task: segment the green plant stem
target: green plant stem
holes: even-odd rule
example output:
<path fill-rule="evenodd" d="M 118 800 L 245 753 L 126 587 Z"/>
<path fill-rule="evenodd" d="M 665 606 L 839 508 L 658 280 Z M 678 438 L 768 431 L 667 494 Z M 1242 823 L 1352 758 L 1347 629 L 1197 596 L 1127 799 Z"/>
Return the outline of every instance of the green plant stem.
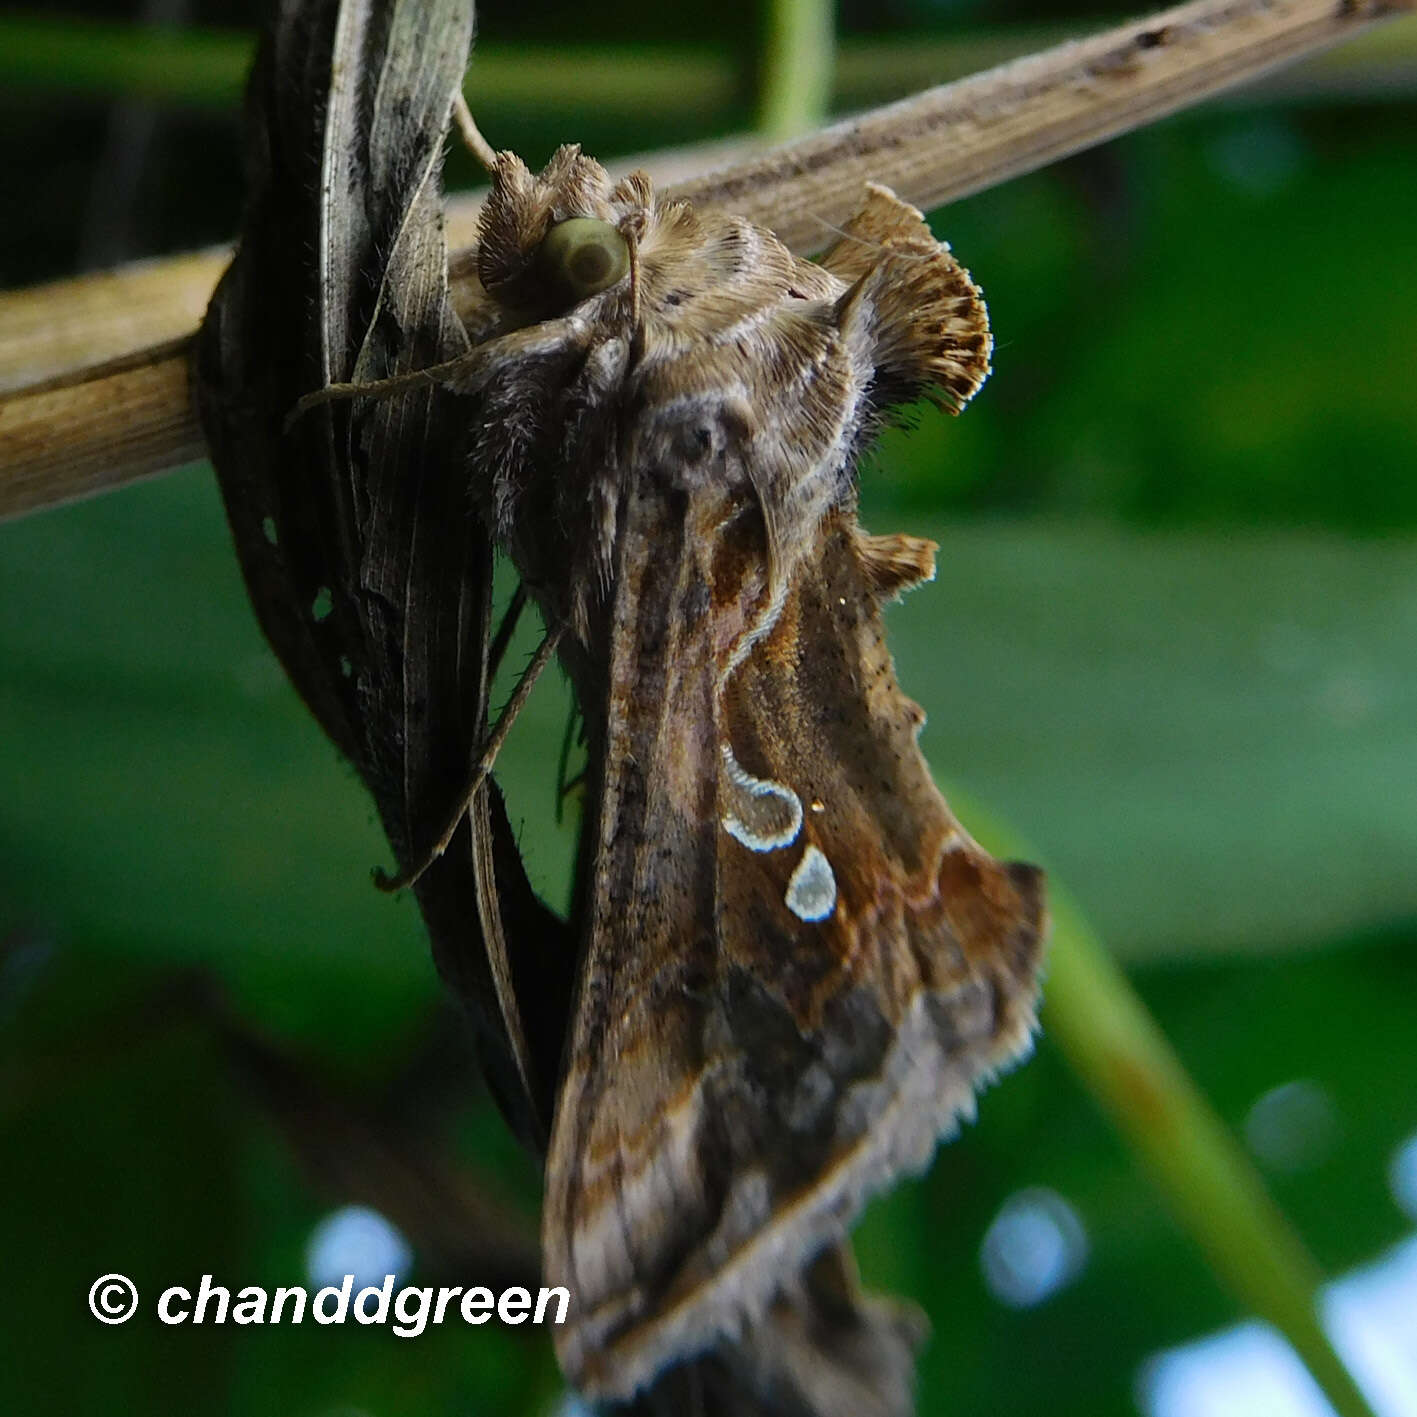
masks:
<path fill-rule="evenodd" d="M 1244 1309 L 1270 1322 L 1290 1342 L 1340 1417 L 1373 1417 L 1372 1409 L 1322 1329 L 1317 1308 L 1322 1271 L 1266 1189 L 1262 1178 L 1190 1076 L 1162 1031 L 1064 888 L 1049 878 L 1051 937 L 1047 956 L 1042 1019 L 1044 1038 L 1053 1044 L 1139 1159 L 1180 1223 L 1202 1249 L 1214 1274 Z M 994 846 L 1025 858 L 1031 853 L 993 823 L 987 834 Z M 989 817 L 970 806 L 966 818 L 976 823 Z"/>
<path fill-rule="evenodd" d="M 787 141 L 820 125 L 829 111 L 834 67 L 834 20 L 832 0 L 767 0 L 757 130 L 769 142 Z"/>

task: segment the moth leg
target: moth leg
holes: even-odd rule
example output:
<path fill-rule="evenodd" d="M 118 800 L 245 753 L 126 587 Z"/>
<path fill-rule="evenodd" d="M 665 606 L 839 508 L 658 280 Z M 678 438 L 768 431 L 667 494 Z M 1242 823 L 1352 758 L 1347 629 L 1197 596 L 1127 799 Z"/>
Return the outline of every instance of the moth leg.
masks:
<path fill-rule="evenodd" d="M 513 723 L 524 706 L 532 688 L 554 653 L 565 627 L 559 626 L 547 632 L 488 736 L 467 783 L 459 798 L 454 812 L 439 838 L 411 869 L 392 877 L 377 867 L 373 876 L 379 890 L 391 893 L 413 885 L 447 849 L 478 791 L 491 769 Z"/>
<path fill-rule="evenodd" d="M 528 598 L 525 583 L 519 581 L 501 621 L 489 651 L 486 675 L 488 683 L 496 674 Z"/>
<path fill-rule="evenodd" d="M 480 362 L 480 351 L 472 351 L 445 362 L 384 379 L 360 383 L 334 383 L 301 397 L 284 420 L 283 431 L 288 433 L 294 424 L 312 409 L 328 403 L 352 400 L 356 398 L 385 398 L 399 395 L 418 389 L 446 384 L 449 376 L 458 373 L 472 363 Z"/>
<path fill-rule="evenodd" d="M 586 780 L 586 771 L 584 767 L 572 778 L 568 777 L 569 760 L 578 727 L 584 730 L 584 721 L 577 706 L 573 704 L 567 718 L 558 759 L 555 819 L 557 826 L 562 825 L 565 803 L 570 794 Z M 585 739 L 582 731 L 579 741 L 584 745 Z"/>

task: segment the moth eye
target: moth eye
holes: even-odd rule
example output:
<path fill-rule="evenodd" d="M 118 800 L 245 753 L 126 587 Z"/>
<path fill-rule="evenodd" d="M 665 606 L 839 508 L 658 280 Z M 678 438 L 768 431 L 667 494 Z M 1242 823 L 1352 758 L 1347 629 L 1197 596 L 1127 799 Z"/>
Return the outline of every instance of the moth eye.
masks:
<path fill-rule="evenodd" d="M 591 218 L 572 218 L 553 226 L 541 243 L 539 255 L 543 269 L 570 300 L 577 301 L 609 288 L 623 278 L 629 270 L 629 251 L 627 241 L 611 223 Z"/>

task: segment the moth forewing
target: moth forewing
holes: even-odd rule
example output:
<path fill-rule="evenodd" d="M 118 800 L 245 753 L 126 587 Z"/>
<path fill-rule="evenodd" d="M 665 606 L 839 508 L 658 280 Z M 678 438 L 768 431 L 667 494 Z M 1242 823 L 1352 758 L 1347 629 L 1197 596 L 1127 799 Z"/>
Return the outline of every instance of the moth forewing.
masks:
<path fill-rule="evenodd" d="M 922 715 L 897 689 L 880 626 L 877 551 L 844 510 L 828 515 L 776 620 L 719 693 L 679 622 L 696 593 L 693 572 L 636 582 L 628 594 L 640 632 L 612 662 L 646 666 L 630 697 L 615 678 L 604 762 L 595 893 L 581 999 L 550 1153 L 545 1234 L 547 1273 L 572 1287 L 577 1307 L 557 1341 L 570 1374 L 592 1393 L 624 1397 L 668 1364 L 731 1335 L 773 1299 L 783 1275 L 838 1237 L 871 1192 L 926 1163 L 938 1138 L 970 1109 L 974 1085 L 1022 1051 L 1031 1029 L 1042 911 L 1036 871 L 994 862 L 965 835 L 938 794 L 914 742 Z M 662 566 L 674 563 L 669 527 L 654 540 Z M 790 793 L 801 809 L 783 814 L 779 802 Z"/>

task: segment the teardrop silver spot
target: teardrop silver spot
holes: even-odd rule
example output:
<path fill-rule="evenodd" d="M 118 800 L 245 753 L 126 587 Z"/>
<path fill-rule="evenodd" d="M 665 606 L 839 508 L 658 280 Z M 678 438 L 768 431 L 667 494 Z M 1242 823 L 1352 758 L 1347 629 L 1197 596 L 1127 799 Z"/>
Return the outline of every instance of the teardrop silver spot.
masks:
<path fill-rule="evenodd" d="M 802 803 L 794 791 L 780 783 L 758 778 L 747 772 L 736 760 L 729 745 L 725 742 L 721 747 L 725 770 L 724 795 L 727 808 L 722 818 L 723 828 L 740 843 L 756 852 L 768 852 L 789 846 L 796 840 L 801 828 L 803 817 Z"/>
<path fill-rule="evenodd" d="M 803 921 L 813 922 L 823 920 L 833 912 L 836 900 L 836 884 L 833 871 L 826 857 L 816 845 L 809 844 L 789 881 L 785 897 L 786 906 Z"/>

